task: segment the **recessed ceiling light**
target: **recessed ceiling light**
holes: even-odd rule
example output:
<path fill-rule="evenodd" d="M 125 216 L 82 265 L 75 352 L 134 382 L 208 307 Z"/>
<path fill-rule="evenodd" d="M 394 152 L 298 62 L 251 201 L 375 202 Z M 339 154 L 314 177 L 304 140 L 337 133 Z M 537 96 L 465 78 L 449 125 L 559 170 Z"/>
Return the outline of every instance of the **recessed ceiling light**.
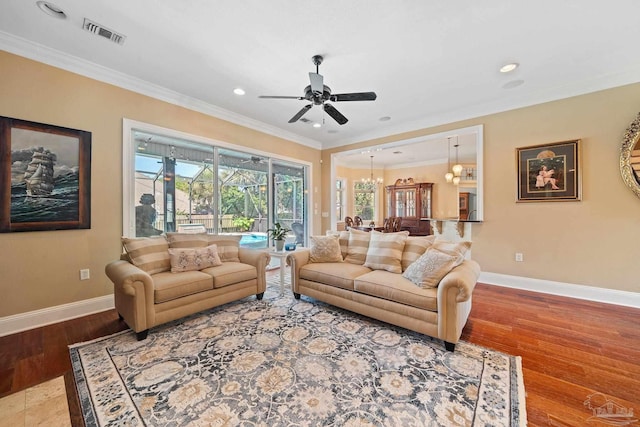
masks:
<path fill-rule="evenodd" d="M 508 73 L 513 71 L 519 67 L 519 64 L 514 62 L 515 63 L 509 63 L 502 66 L 499 71 L 502 73 Z"/>
<path fill-rule="evenodd" d="M 320 128 L 321 126 L 321 124 L 319 123 L 314 123 L 313 126 L 315 128 Z"/>
<path fill-rule="evenodd" d="M 241 88 L 236 88 L 233 90 L 234 94 L 235 94 L 240 96 L 245 95 L 246 92 Z"/>
<path fill-rule="evenodd" d="M 385 116 L 380 118 L 379 117 L 379 121 L 387 121 L 391 120 L 391 117 L 387 116 Z"/>
<path fill-rule="evenodd" d="M 511 89 L 519 86 L 523 84 L 524 82 L 524 80 L 513 80 L 506 83 L 502 86 L 505 89 Z"/>
<path fill-rule="evenodd" d="M 37 1 L 36 4 L 42 11 L 51 16 L 61 19 L 66 19 L 66 14 L 57 6 L 52 3 L 45 1 Z"/>

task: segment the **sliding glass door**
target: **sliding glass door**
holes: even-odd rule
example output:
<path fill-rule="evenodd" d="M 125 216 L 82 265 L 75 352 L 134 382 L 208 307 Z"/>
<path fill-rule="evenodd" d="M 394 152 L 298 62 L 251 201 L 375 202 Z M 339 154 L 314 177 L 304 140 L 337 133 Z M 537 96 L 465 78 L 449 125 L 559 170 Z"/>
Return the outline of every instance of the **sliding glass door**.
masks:
<path fill-rule="evenodd" d="M 302 243 L 306 242 L 309 172 L 308 165 L 232 148 L 229 144 L 219 146 L 158 133 L 130 128 L 130 138 L 125 138 L 124 224 L 124 234 L 130 236 L 153 236 L 172 231 L 243 234 L 242 246 L 267 247 L 266 231 L 276 222 L 292 230 L 288 237 Z"/>

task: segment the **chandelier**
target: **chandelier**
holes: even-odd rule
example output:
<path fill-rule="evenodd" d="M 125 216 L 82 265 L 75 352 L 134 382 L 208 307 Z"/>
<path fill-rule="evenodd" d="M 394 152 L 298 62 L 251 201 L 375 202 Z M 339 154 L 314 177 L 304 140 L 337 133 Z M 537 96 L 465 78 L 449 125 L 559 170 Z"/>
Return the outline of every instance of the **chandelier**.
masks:
<path fill-rule="evenodd" d="M 370 177 L 368 178 L 363 178 L 362 177 L 361 182 L 365 185 L 372 187 L 383 183 L 383 179 L 379 177 L 374 179 L 373 174 L 373 156 L 374 158 L 373 154 L 370 158 L 371 165 L 370 168 Z"/>

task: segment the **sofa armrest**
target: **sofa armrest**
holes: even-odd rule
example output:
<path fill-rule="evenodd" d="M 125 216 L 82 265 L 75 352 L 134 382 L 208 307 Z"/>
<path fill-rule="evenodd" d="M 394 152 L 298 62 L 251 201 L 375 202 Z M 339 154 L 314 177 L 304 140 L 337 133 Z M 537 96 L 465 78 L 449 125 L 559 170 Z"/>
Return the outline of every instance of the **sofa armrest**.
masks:
<path fill-rule="evenodd" d="M 105 272 L 114 285 L 114 297 L 116 309 L 128 325 L 137 332 L 146 330 L 154 317 L 154 286 L 152 277 L 147 273 L 129 262 L 121 260 L 117 260 L 107 264 L 105 268 Z"/>
<path fill-rule="evenodd" d="M 299 285 L 299 276 L 300 268 L 309 262 L 310 256 L 310 251 L 307 247 L 303 249 L 299 249 L 295 251 L 290 253 L 286 258 L 287 265 L 291 266 L 291 284 L 293 292 L 297 294 L 299 293 L 298 287 Z"/>
<path fill-rule="evenodd" d="M 254 266 L 257 271 L 257 278 L 258 286 L 257 293 L 265 292 L 266 288 L 266 267 L 269 263 L 271 258 L 269 254 L 265 251 L 264 251 L 240 247 L 239 250 L 239 256 L 240 262 Z"/>
<path fill-rule="evenodd" d="M 468 259 L 448 273 L 439 283 L 437 293 L 438 319 L 438 333 L 440 338 L 449 343 L 457 343 L 468 318 L 471 308 L 472 294 L 480 274 L 480 267 L 478 263 L 472 260 Z"/>

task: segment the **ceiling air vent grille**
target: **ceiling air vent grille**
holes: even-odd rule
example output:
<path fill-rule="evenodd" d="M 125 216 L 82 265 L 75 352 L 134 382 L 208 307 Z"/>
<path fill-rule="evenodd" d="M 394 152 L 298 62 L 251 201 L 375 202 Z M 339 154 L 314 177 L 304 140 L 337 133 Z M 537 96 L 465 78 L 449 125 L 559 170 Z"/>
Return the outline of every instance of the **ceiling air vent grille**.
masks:
<path fill-rule="evenodd" d="M 84 18 L 83 28 L 85 30 L 110 40 L 111 41 L 118 44 L 123 45 L 126 38 L 125 36 L 117 33 L 105 27 L 86 18 Z"/>
<path fill-rule="evenodd" d="M 306 118 L 302 118 L 300 119 L 299 120 L 304 123 L 308 123 L 312 121 Z"/>

